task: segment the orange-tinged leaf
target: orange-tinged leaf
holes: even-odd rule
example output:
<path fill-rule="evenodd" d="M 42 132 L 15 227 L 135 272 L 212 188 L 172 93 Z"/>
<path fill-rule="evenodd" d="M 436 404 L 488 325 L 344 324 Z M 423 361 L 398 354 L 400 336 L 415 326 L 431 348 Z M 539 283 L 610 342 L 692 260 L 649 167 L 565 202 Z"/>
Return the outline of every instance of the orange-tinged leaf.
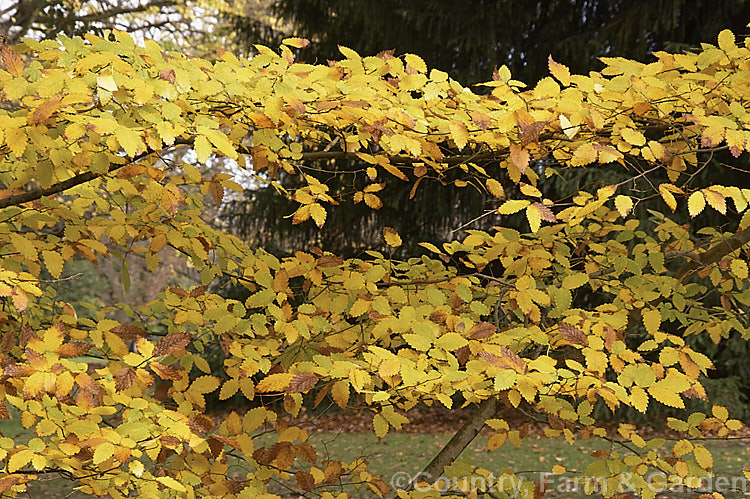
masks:
<path fill-rule="evenodd" d="M 522 173 L 524 173 L 529 165 L 530 157 L 528 150 L 516 144 L 510 144 L 510 159 L 514 166 Z"/>
<path fill-rule="evenodd" d="M 58 94 L 45 102 L 35 109 L 33 116 L 32 123 L 36 125 L 45 121 L 52 116 L 52 115 L 60 106 L 63 95 L 62 94 Z"/>
<path fill-rule="evenodd" d="M 295 48 L 303 48 L 309 45 L 311 43 L 308 39 L 297 37 L 290 37 L 282 40 L 282 44 Z"/>
<path fill-rule="evenodd" d="M 331 389 L 331 394 L 335 402 L 341 409 L 345 409 L 347 406 L 350 394 L 349 385 L 348 379 L 336 381 Z"/>
<path fill-rule="evenodd" d="M 17 77 L 22 76 L 23 72 L 23 63 L 18 55 L 6 44 L 4 44 L 0 50 L 3 66 L 12 76 Z"/>
<path fill-rule="evenodd" d="M 136 371 L 131 367 L 127 367 L 120 370 L 115 376 L 115 388 L 117 392 L 124 390 L 128 388 L 132 385 L 136 378 Z"/>
<path fill-rule="evenodd" d="M 550 54 L 548 57 L 548 65 L 550 73 L 564 86 L 570 85 L 570 73 L 569 69 L 565 65 L 558 63 L 554 61 Z"/>
<path fill-rule="evenodd" d="M 726 200 L 724 196 L 720 193 L 710 188 L 707 188 L 702 190 L 702 191 L 709 206 L 710 206 L 715 210 L 724 215 L 726 214 Z"/>

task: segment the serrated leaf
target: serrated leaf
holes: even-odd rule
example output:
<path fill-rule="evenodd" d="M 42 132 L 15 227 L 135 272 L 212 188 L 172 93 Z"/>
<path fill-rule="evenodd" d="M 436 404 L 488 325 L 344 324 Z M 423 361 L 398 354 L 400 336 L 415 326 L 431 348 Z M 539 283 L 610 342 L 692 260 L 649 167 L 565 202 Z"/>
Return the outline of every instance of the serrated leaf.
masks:
<path fill-rule="evenodd" d="M 719 33 L 718 38 L 718 45 L 721 50 L 728 51 L 736 47 L 735 42 L 735 35 L 728 29 L 724 29 Z"/>
<path fill-rule="evenodd" d="M 525 213 L 527 220 L 530 226 L 531 232 L 536 233 L 540 229 L 541 225 L 541 215 L 538 209 L 532 204 L 526 207 Z"/>
<path fill-rule="evenodd" d="M 564 115 L 560 113 L 559 119 L 562 131 L 566 135 L 568 139 L 572 140 L 579 131 L 581 127 L 577 126 L 573 126 L 570 120 Z"/>
<path fill-rule="evenodd" d="M 97 445 L 94 451 L 93 460 L 94 464 L 99 464 L 105 461 L 113 456 L 115 449 L 114 445 L 110 442 L 104 442 L 98 445 Z"/>
<path fill-rule="evenodd" d="M 570 76 L 570 72 L 567 66 L 561 64 L 554 61 L 550 54 L 548 57 L 548 67 L 551 74 L 564 86 L 570 85 L 571 78 Z"/>
<path fill-rule="evenodd" d="M 389 423 L 382 414 L 378 413 L 373 416 L 373 425 L 375 433 L 378 438 L 382 438 L 388 433 L 389 427 Z"/>
<path fill-rule="evenodd" d="M 640 131 L 628 127 L 621 129 L 620 133 L 623 139 L 630 144 L 636 146 L 642 146 L 646 144 L 646 139 L 644 135 Z"/>
<path fill-rule="evenodd" d="M 688 201 L 688 212 L 691 217 L 695 217 L 702 212 L 706 205 L 706 201 L 703 192 L 699 191 L 696 191 L 689 196 Z"/>
<path fill-rule="evenodd" d="M 449 128 L 451 133 L 451 137 L 459 150 L 464 148 L 468 141 L 469 137 L 469 133 L 467 128 L 465 124 L 458 121 L 454 120 L 449 123 Z"/>
<path fill-rule="evenodd" d="M 290 382 L 289 391 L 291 393 L 302 393 L 308 391 L 314 387 L 318 383 L 319 378 L 316 374 L 308 372 L 303 373 L 299 373 L 294 376 Z"/>
<path fill-rule="evenodd" d="M 642 315 L 643 323 L 648 333 L 652 336 L 656 334 L 661 324 L 662 318 L 661 312 L 657 309 L 650 309 L 643 312 Z"/>
<path fill-rule="evenodd" d="M 24 67 L 21 59 L 7 44 L 3 44 L 0 50 L 3 66 L 12 76 L 17 77 L 22 76 Z"/>
<path fill-rule="evenodd" d="M 325 223 L 327 215 L 326 210 L 319 204 L 315 203 L 310 206 L 310 214 L 313 220 L 319 228 L 322 228 Z M 367 195 L 365 195 L 365 199 L 367 199 Z"/>
<path fill-rule="evenodd" d="M 510 144 L 510 160 L 514 166 L 518 169 L 519 172 L 524 173 L 529 165 L 530 157 L 529 151 L 525 148 L 519 145 L 515 144 Z"/>
<path fill-rule="evenodd" d="M 629 214 L 633 207 L 633 202 L 631 198 L 627 196 L 622 195 L 618 195 L 615 199 L 615 206 L 620 215 L 624 218 Z"/>
<path fill-rule="evenodd" d="M 264 377 L 256 386 L 256 390 L 261 393 L 268 392 L 281 392 L 286 391 L 294 375 L 291 373 L 276 373 Z"/>
<path fill-rule="evenodd" d="M 33 451 L 26 449 L 22 449 L 11 456 L 8 462 L 7 470 L 9 473 L 13 473 L 24 467 L 24 466 L 30 462 L 34 455 Z"/>
<path fill-rule="evenodd" d="M 497 210 L 499 214 L 507 215 L 515 213 L 524 209 L 530 204 L 530 200 L 508 200 L 503 203 Z"/>
<path fill-rule="evenodd" d="M 385 226 L 383 229 L 383 236 L 385 241 L 387 245 L 395 248 L 401 246 L 402 242 L 400 235 L 393 228 Z"/>
<path fill-rule="evenodd" d="M 504 199 L 505 195 L 504 190 L 500 182 L 494 179 L 490 178 L 485 181 L 485 184 L 489 193 L 495 197 L 500 199 Z"/>
<path fill-rule="evenodd" d="M 696 444 L 693 453 L 695 457 L 697 464 L 702 468 L 706 470 L 713 468 L 713 458 L 710 452 L 704 446 L 700 444 Z"/>
<path fill-rule="evenodd" d="M 659 192 L 662 198 L 669 207 L 672 212 L 674 212 L 676 208 L 677 204 L 676 200 L 673 195 L 668 186 L 672 184 L 659 184 Z"/>
<path fill-rule="evenodd" d="M 681 397 L 674 389 L 674 388 L 668 379 L 662 379 L 647 389 L 650 396 L 655 400 L 667 406 L 681 409 L 684 408 L 684 403 Z"/>
<path fill-rule="evenodd" d="M 349 380 L 340 380 L 335 383 L 331 389 L 331 394 L 335 402 L 341 409 L 345 409 L 347 406 L 350 394 L 349 385 Z"/>
<path fill-rule="evenodd" d="M 295 48 L 303 48 L 309 45 L 311 43 L 308 39 L 297 37 L 290 37 L 282 40 L 282 44 Z"/>

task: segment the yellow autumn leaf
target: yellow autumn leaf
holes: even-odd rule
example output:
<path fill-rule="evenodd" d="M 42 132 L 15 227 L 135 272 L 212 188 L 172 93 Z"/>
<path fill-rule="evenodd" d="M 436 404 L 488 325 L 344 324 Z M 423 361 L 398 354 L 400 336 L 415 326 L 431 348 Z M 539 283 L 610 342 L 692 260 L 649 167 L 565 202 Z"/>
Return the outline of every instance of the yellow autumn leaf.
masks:
<path fill-rule="evenodd" d="M 562 131 L 566 135 L 568 139 L 572 140 L 579 131 L 581 126 L 573 126 L 571 122 L 564 114 L 560 114 L 559 119 Z"/>
<path fill-rule="evenodd" d="M 527 200 L 508 200 L 503 203 L 497 210 L 499 214 L 507 215 L 515 213 L 524 209 L 531 203 Z"/>
<path fill-rule="evenodd" d="M 382 414 L 378 413 L 373 416 L 373 425 L 375 433 L 378 438 L 382 438 L 388 433 L 389 427 L 389 423 Z"/>
<path fill-rule="evenodd" d="M 342 409 L 345 409 L 347 406 L 350 394 L 349 387 L 349 380 L 340 380 L 335 383 L 331 389 L 331 393 L 335 403 Z"/>
<path fill-rule="evenodd" d="M 706 201 L 704 195 L 702 191 L 696 191 L 691 194 L 688 199 L 688 212 L 691 217 L 695 217 L 702 212 L 706 205 Z"/>
<path fill-rule="evenodd" d="M 662 198 L 672 211 L 673 212 L 675 211 L 677 204 L 676 200 L 673 195 L 668 186 L 672 184 L 659 184 L 659 192 Z"/>
<path fill-rule="evenodd" d="M 728 51 L 736 47 L 735 42 L 735 35 L 728 29 L 724 29 L 719 33 L 718 38 L 718 45 L 721 50 Z"/>
<path fill-rule="evenodd" d="M 643 323 L 647 331 L 651 336 L 655 335 L 659 328 L 661 324 L 662 318 L 661 312 L 657 309 L 650 309 L 642 312 Z"/>
<path fill-rule="evenodd" d="M 704 446 L 700 444 L 696 444 L 693 453 L 695 457 L 697 464 L 702 468 L 706 470 L 713 468 L 713 458 L 710 452 Z"/>
<path fill-rule="evenodd" d="M 670 381 L 666 379 L 663 379 L 648 387 L 648 394 L 655 400 L 670 407 L 679 408 L 684 408 L 684 403 L 679 394 L 675 390 Z"/>
<path fill-rule="evenodd" d="M 93 460 L 94 464 L 99 464 L 105 461 L 113 456 L 115 449 L 114 445 L 110 442 L 104 442 L 98 445 L 97 445 L 94 451 Z"/>
<path fill-rule="evenodd" d="M 593 163 L 597 161 L 597 152 L 594 147 L 592 143 L 585 143 L 576 149 L 570 162 L 571 166 L 582 166 Z"/>
<path fill-rule="evenodd" d="M 525 211 L 527 220 L 529 222 L 530 228 L 533 233 L 536 233 L 539 229 L 541 225 L 541 214 L 534 204 L 527 206 Z"/>
<path fill-rule="evenodd" d="M 485 180 L 486 187 L 490 194 L 500 199 L 504 199 L 505 195 L 504 190 L 500 182 L 492 178 Z"/>
<path fill-rule="evenodd" d="M 535 187 L 529 184 L 521 183 L 520 188 L 521 193 L 527 196 L 534 197 L 541 197 L 542 193 Z"/>
<path fill-rule="evenodd" d="M 402 245 L 402 241 L 400 235 L 393 228 L 385 226 L 387 227 L 383 227 L 383 236 L 385 241 L 388 246 L 394 247 L 398 247 Z"/>
<path fill-rule="evenodd" d="M 310 214 L 313 220 L 319 228 L 322 228 L 325 223 L 327 215 L 326 211 L 318 202 L 313 204 L 309 205 Z"/>
<path fill-rule="evenodd" d="M 620 133 L 623 139 L 630 144 L 636 146 L 642 146 L 646 144 L 646 139 L 644 135 L 640 131 L 630 128 L 626 127 L 621 129 Z"/>
<path fill-rule="evenodd" d="M 28 449 L 21 449 L 10 457 L 7 467 L 7 472 L 13 473 L 19 470 L 29 463 L 34 456 L 34 452 Z"/>
<path fill-rule="evenodd" d="M 449 121 L 449 127 L 452 138 L 456 146 L 459 150 L 464 148 L 467 144 L 469 137 L 469 133 L 467 128 L 465 124 L 455 120 Z"/>
<path fill-rule="evenodd" d="M 631 198 L 627 196 L 623 195 L 618 195 L 615 199 L 615 206 L 617 210 L 623 218 L 627 216 L 633 208 L 633 202 Z"/>

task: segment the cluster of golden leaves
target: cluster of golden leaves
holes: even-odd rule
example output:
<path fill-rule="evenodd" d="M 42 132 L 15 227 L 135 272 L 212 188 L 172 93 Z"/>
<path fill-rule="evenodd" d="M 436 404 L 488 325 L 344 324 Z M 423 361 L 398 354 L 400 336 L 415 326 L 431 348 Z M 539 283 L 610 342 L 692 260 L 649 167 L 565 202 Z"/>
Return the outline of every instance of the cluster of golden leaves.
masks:
<path fill-rule="evenodd" d="M 306 42 L 288 38 L 278 53 L 264 47 L 249 61 L 223 51 L 214 62 L 164 52 L 153 40 L 139 46 L 125 33 L 3 46 L 0 78 L 0 211 L 0 297 L 10 298 L 2 310 L 2 364 L 0 417 L 14 410 L 34 436 L 26 444 L 0 437 L 0 492 L 13 496 L 41 471 L 57 470 L 78 478 L 83 492 L 121 497 L 261 497 L 272 479 L 331 498 L 331 485 L 346 483 L 382 496 L 389 488 L 360 463 L 320 459 L 304 431 L 287 423 L 275 410 L 259 407 L 216 424 L 205 414 L 207 394 L 255 400 L 257 393 L 280 394 L 286 414 L 297 416 L 307 395 L 318 405 L 328 395 L 341 409 L 373 410 L 373 429 L 379 437 L 409 422 L 402 412 L 422 402 L 451 406 L 456 396 L 472 403 L 500 396 L 508 407 L 534 412 L 549 422 L 547 434 L 572 440 L 607 434 L 591 415 L 595 402 L 645 411 L 651 403 L 683 408 L 685 397 L 706 398 L 701 380 L 712 362 L 682 339 L 685 334 L 708 334 L 716 343 L 734 331 L 750 334 L 738 311 L 749 305 L 747 259 L 735 250 L 747 241 L 749 190 L 731 186 L 692 184 L 701 149 L 728 149 L 735 157 L 750 149 L 749 116 L 742 97 L 750 94 L 750 50 L 726 31 L 698 54 L 658 54 L 651 65 L 611 57 L 602 72 L 576 76 L 550 57 L 550 76 L 525 92 L 504 67 L 495 72 L 486 95 L 477 95 L 413 55 L 364 57 L 342 46 L 343 59 L 322 66 L 295 62 L 293 50 Z M 399 262 L 373 250 L 366 257 L 345 260 L 315 247 L 281 259 L 247 245 L 202 217 L 206 202 L 221 203 L 229 190 L 243 190 L 228 174 L 204 175 L 195 164 L 210 165 L 217 157 L 232 160 L 270 182 L 281 173 L 300 176 L 301 188 L 283 194 L 298 203 L 291 222 L 325 224 L 327 212 L 340 201 L 311 170 L 299 168 L 306 160 L 348 158 L 362 162 L 369 183 L 350 197 L 378 210 L 392 177 L 415 184 L 457 168 L 465 174 L 456 185 L 483 185 L 498 201 L 498 215 L 524 214 L 530 233 L 500 227 L 441 244 L 422 243 L 432 255 Z M 151 270 L 160 267 L 160 251 L 168 246 L 182 254 L 200 273 L 202 284 L 186 290 L 171 286 L 124 324 L 109 318 L 105 310 L 83 311 L 79 304 L 57 302 L 46 281 L 66 278 L 70 262 L 81 257 L 92 262 L 129 251 L 141 254 Z M 713 465 L 705 449 L 688 441 L 708 431 L 729 432 L 741 427 L 717 405 L 712 418 L 672 424 L 673 430 L 689 432 L 666 461 L 633 428 L 621 427 L 620 438 L 634 454 L 604 453 L 586 473 L 616 481 L 655 469 L 681 477 L 705 475 Z M 626 183 L 581 191 L 566 206 L 544 197 L 538 165 L 551 158 L 562 168 L 649 164 L 628 182 L 662 169 L 668 179 L 640 198 L 617 192 Z M 672 213 L 684 199 L 691 217 L 710 207 L 722 215 L 742 214 L 735 234 L 704 228 L 708 249 L 697 245 L 689 230 L 662 213 L 653 214 L 657 229 L 646 232 L 630 214 L 648 196 L 660 197 Z M 489 448 L 520 443 L 525 433 L 492 419 Z M 246 301 L 223 298 L 210 286 L 219 278 L 233 280 L 251 293 Z M 225 353 L 224 376 L 216 376 L 201 352 L 218 343 Z M 384 227 L 384 246 L 397 249 L 403 242 L 394 228 Z M 694 282 L 673 263 L 700 261 Z M 273 429 L 273 443 L 259 447 L 254 437 Z M 596 294 L 596 304 L 582 309 L 577 294 Z M 703 301 L 711 289 L 722 295 L 720 308 Z M 458 259 L 473 272 L 458 276 L 449 260 Z M 483 166 L 495 162 L 504 174 L 491 176 Z M 515 184 L 516 199 L 507 199 L 503 183 Z M 195 162 L 173 152 L 189 146 Z"/>

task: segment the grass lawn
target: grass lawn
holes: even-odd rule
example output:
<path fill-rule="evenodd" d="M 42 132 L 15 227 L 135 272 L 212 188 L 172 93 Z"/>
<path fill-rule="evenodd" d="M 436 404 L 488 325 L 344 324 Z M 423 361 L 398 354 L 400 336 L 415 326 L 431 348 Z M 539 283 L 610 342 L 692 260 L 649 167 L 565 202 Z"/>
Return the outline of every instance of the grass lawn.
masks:
<path fill-rule="evenodd" d="M 391 432 L 379 441 L 372 433 L 312 433 L 309 442 L 316 446 L 320 454 L 319 460 L 325 460 L 327 455 L 346 461 L 353 461 L 359 458 L 367 459 L 370 464 L 370 470 L 388 482 L 400 472 L 412 476 L 423 468 L 450 438 L 451 434 L 423 434 Z M 580 441 L 571 446 L 562 439 L 541 438 L 534 435 L 528 435 L 519 449 L 508 443 L 493 453 L 486 452 L 487 437 L 481 434 L 467 448 L 461 457 L 470 456 L 474 464 L 489 470 L 497 477 L 506 469 L 525 471 L 528 480 L 539 480 L 539 472 L 549 472 L 555 464 L 564 464 L 569 472 L 581 472 L 593 459 L 589 454 L 600 449 L 609 449 L 609 443 L 598 440 Z M 750 442 L 742 440 L 706 440 L 704 444 L 714 455 L 714 469 L 717 476 L 731 477 L 740 475 L 743 466 L 750 465 Z M 75 484 L 52 475 L 29 483 L 29 493 L 19 497 L 52 499 L 88 497 L 73 490 Z M 22 443 L 28 440 L 31 431 L 21 428 L 19 419 L 0 420 L 0 434 Z M 551 489 L 544 497 L 583 497 L 582 493 L 554 490 L 563 482 L 553 476 Z M 725 493 L 726 497 L 750 497 L 750 483 L 745 496 L 740 493 Z M 697 497 L 698 494 L 664 494 L 659 497 Z M 263 439 L 258 439 L 256 446 L 263 446 Z"/>

